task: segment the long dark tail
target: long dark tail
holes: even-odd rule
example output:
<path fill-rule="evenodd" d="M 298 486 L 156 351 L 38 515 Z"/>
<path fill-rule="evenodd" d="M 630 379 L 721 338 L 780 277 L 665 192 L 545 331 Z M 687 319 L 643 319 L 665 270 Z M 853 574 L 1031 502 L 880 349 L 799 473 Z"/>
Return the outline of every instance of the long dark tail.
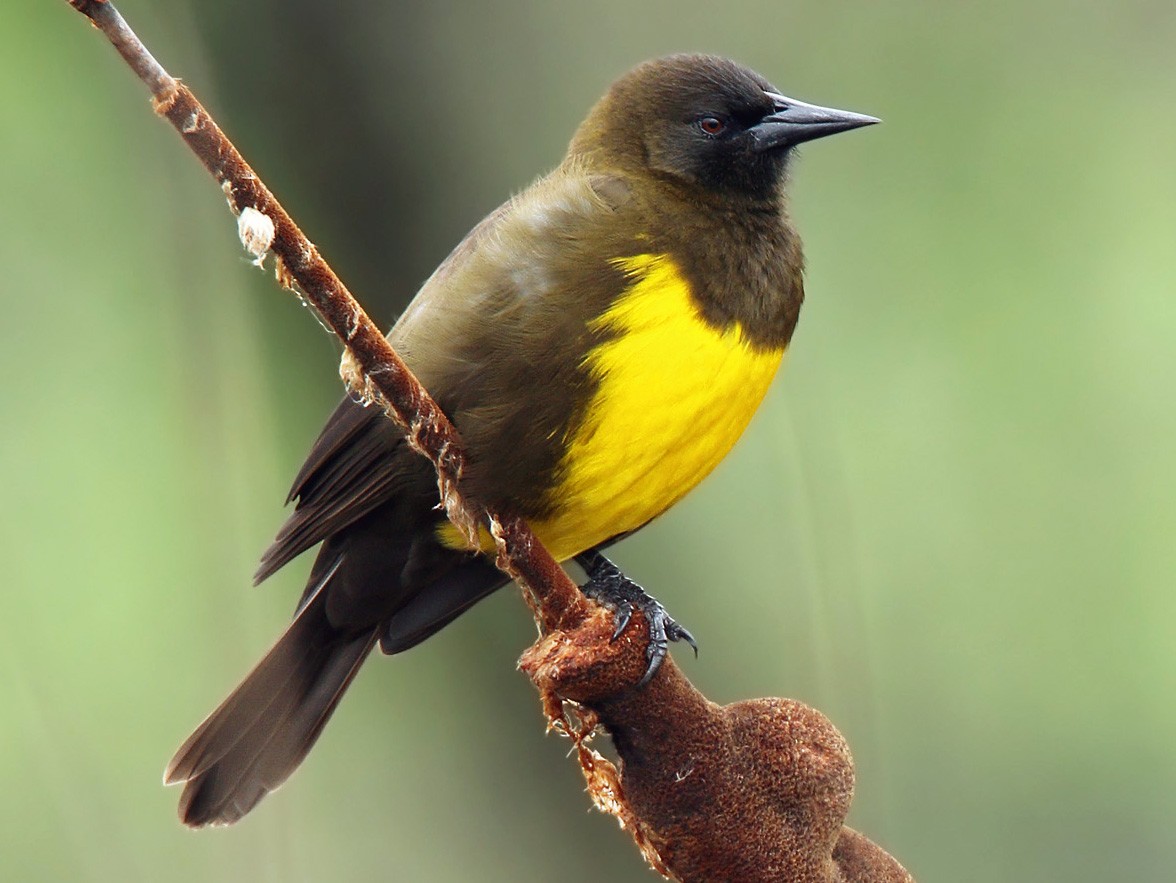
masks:
<path fill-rule="evenodd" d="M 179 804 L 180 819 L 191 827 L 234 823 L 252 809 L 266 794 L 280 786 L 303 760 L 379 637 L 379 630 L 342 632 L 327 621 L 325 585 L 334 568 L 319 581 L 319 592 L 310 597 L 282 637 L 232 694 L 201 724 L 176 753 L 164 774 L 165 784 L 186 783 Z"/>

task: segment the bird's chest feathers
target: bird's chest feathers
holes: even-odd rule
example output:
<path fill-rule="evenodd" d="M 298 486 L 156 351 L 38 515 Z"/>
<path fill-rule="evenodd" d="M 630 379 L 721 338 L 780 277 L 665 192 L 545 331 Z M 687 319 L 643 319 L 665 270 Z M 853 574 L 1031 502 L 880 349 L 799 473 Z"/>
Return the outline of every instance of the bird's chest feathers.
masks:
<path fill-rule="evenodd" d="M 558 558 L 564 558 L 618 534 L 633 530 L 667 509 L 712 471 L 738 440 L 762 400 L 781 361 L 784 350 L 749 346 L 738 324 L 719 330 L 702 319 L 684 277 L 667 256 L 640 255 L 616 262 L 630 280 L 630 286 L 591 326 L 605 338 L 589 352 L 583 365 L 599 386 L 572 432 L 558 474 L 554 515 L 534 527 Z"/>

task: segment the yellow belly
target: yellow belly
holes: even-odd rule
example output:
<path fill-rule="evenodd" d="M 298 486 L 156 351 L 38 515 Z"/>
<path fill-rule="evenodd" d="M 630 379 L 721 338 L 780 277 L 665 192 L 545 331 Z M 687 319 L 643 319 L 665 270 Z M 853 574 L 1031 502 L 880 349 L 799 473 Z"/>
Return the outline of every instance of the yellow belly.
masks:
<path fill-rule="evenodd" d="M 766 350 L 750 346 L 737 325 L 720 332 L 701 319 L 683 276 L 667 256 L 641 255 L 616 262 L 631 279 L 631 286 L 608 311 L 594 321 L 594 327 L 614 331 L 617 336 L 591 350 L 584 363 L 600 383 L 583 421 L 570 439 L 558 473 L 557 512 L 531 526 L 557 559 L 564 560 L 613 536 L 636 529 L 672 506 L 717 466 L 739 438 L 761 402 L 782 359 L 784 349 Z"/>

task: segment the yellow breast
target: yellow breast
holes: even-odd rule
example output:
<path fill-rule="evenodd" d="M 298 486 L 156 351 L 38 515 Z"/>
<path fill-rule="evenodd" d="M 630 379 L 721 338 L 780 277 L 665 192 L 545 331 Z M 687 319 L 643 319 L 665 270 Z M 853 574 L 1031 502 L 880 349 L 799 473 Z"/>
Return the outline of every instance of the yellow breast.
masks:
<path fill-rule="evenodd" d="M 737 324 L 721 332 L 703 321 L 690 294 L 688 283 L 669 257 L 661 255 L 641 255 L 616 261 L 632 284 L 611 308 L 594 321 L 593 328 L 611 330 L 615 336 L 589 352 L 584 363 L 600 384 L 584 418 L 571 437 L 558 473 L 557 513 L 532 525 L 540 540 L 562 561 L 613 536 L 636 529 L 669 508 L 712 471 L 738 440 L 763 398 L 782 359 L 784 349 L 766 350 L 750 346 Z"/>

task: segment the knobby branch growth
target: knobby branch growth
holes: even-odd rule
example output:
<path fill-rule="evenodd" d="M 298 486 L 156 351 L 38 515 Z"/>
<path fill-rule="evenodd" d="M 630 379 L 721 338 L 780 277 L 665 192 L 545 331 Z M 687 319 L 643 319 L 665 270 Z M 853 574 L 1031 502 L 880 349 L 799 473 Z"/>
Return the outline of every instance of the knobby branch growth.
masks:
<path fill-rule="evenodd" d="M 167 119 L 217 181 L 237 218 L 242 242 L 259 264 L 272 251 L 280 284 L 304 297 L 345 345 L 341 374 L 352 392 L 382 410 L 402 428 L 410 445 L 434 464 L 442 503 L 449 518 L 476 548 L 483 528 L 495 539 L 498 567 L 521 585 L 542 634 L 519 663 L 539 688 L 550 727 L 572 736 L 594 803 L 620 820 L 656 871 L 681 881 L 895 882 L 912 880 L 899 864 L 867 839 L 842 825 L 853 793 L 853 764 L 842 736 L 821 713 L 791 700 L 766 699 L 717 707 L 694 689 L 669 657 L 646 687 L 635 689 L 645 669 L 648 625 L 639 615 L 620 640 L 613 640 L 610 615 L 589 602 L 521 518 L 493 511 L 462 493 L 461 479 L 468 458 L 458 432 L 359 304 L 186 86 L 163 70 L 108 0 L 68 0 L 102 31 L 149 89 L 156 112 Z M 598 723 L 610 733 L 622 761 L 622 771 L 586 744 Z"/>

